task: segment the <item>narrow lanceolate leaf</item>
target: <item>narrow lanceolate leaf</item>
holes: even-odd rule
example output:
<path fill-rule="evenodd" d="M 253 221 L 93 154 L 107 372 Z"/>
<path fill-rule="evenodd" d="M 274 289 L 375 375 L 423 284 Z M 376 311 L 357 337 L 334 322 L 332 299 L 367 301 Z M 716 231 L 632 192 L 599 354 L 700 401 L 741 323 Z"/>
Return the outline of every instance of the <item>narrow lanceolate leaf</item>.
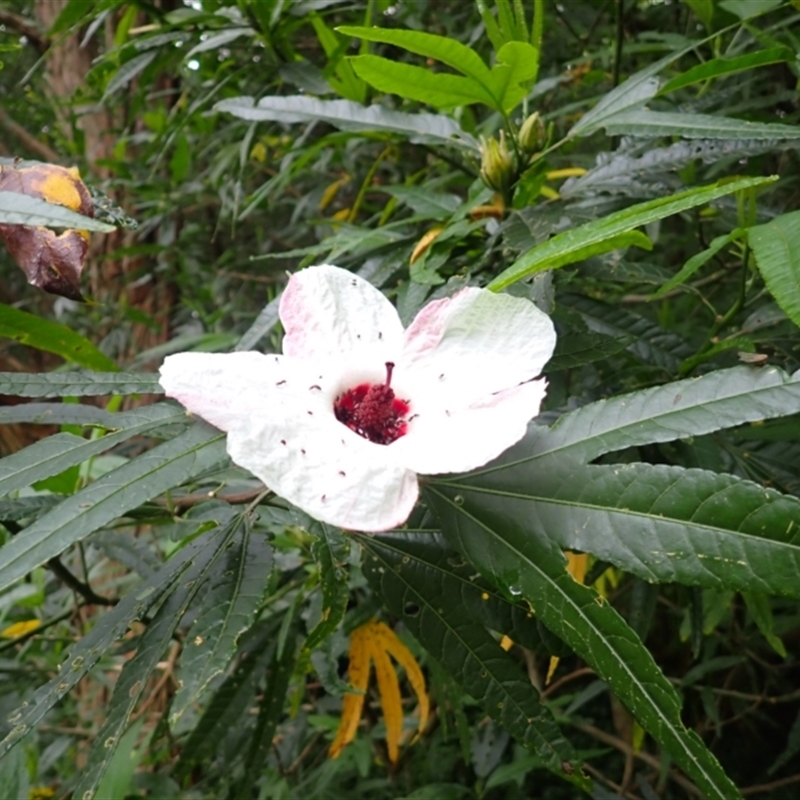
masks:
<path fill-rule="evenodd" d="M 381 554 L 384 561 L 390 562 L 401 569 L 406 565 L 414 564 L 414 572 L 424 576 L 429 586 L 435 586 L 439 596 L 458 597 L 460 606 L 469 619 L 492 631 L 508 635 L 514 642 L 532 650 L 538 650 L 542 645 L 537 624 L 529 609 L 523 604 L 511 601 L 494 586 L 477 574 L 471 564 L 438 531 L 386 532 L 378 538 L 357 536 L 358 541 L 369 550 Z M 415 607 L 404 609 L 405 616 L 415 616 Z"/>
<path fill-rule="evenodd" d="M 463 579 L 450 579 L 442 570 L 429 568 L 425 562 L 414 559 L 395 545 L 403 541 L 394 535 L 358 538 L 369 554 L 363 566 L 365 576 L 393 613 L 401 617 L 409 629 L 420 642 L 470 695 L 481 702 L 488 714 L 540 757 L 544 765 L 560 776 L 584 786 L 588 783 L 581 773 L 580 766 L 571 747 L 547 709 L 539 703 L 538 694 L 516 661 L 501 648 L 497 640 L 465 604 L 442 601 L 472 593 Z"/>
<path fill-rule="evenodd" d="M 116 363 L 100 351 L 87 339 L 64 325 L 0 303 L 0 337 L 9 338 L 38 349 L 53 353 L 80 366 L 101 371 L 117 371 Z"/>
<path fill-rule="evenodd" d="M 683 267 L 671 278 L 667 281 L 651 296 L 652 300 L 658 299 L 676 287 L 682 284 L 721 250 L 736 239 L 741 238 L 745 233 L 745 229 L 737 228 L 727 234 L 717 237 L 710 243 L 709 247 L 687 260 Z"/>
<path fill-rule="evenodd" d="M 377 105 L 366 107 L 349 100 L 320 100 L 304 96 L 276 97 L 263 97 L 256 103 L 253 97 L 244 97 L 224 99 L 215 105 L 214 110 L 230 113 L 237 117 L 251 121 L 277 120 L 286 123 L 306 123 L 322 121 L 342 130 L 362 132 L 371 131 L 402 134 L 414 143 L 453 144 L 477 153 L 479 145 L 474 138 L 462 130 L 454 119 L 441 115 L 431 114 L 410 114 L 389 110 Z"/>
<path fill-rule="evenodd" d="M 343 35 L 357 37 L 370 41 L 393 45 L 422 56 L 442 62 L 479 83 L 484 83 L 489 80 L 491 72 L 478 54 L 467 46 L 452 38 L 418 31 L 354 26 L 340 26 L 335 29 Z"/>
<path fill-rule="evenodd" d="M 646 364 L 662 369 L 672 375 L 679 370 L 683 361 L 695 353 L 695 348 L 679 335 L 674 332 L 663 328 L 649 318 L 614 304 L 607 303 L 590 297 L 565 292 L 558 295 L 559 304 L 568 306 L 580 314 L 587 327 L 592 331 L 609 336 L 633 339 L 627 343 L 627 351 Z"/>
<path fill-rule="evenodd" d="M 339 528 L 322 523 L 315 523 L 310 530 L 319 537 L 311 545 L 312 554 L 317 564 L 322 595 L 322 611 L 321 618 L 309 635 L 305 643 L 307 649 L 312 650 L 339 626 L 346 610 L 349 597 L 349 572 L 347 568 L 350 551 L 350 541 Z"/>
<path fill-rule="evenodd" d="M 633 75 L 606 95 L 570 129 L 569 136 L 587 136 L 602 128 L 606 120 L 630 108 L 640 107 L 655 95 L 659 86 L 657 73 L 681 54 L 673 53 Z"/>
<path fill-rule="evenodd" d="M 108 233 L 115 230 L 115 226 L 100 221 L 76 212 L 62 205 L 48 202 L 45 200 L 15 191 L 0 191 L 0 223 L 89 230 Z"/>
<path fill-rule="evenodd" d="M 636 205 L 561 233 L 528 251 L 490 283 L 488 288 L 498 291 L 533 273 L 568 263 L 568 254 L 579 254 L 591 246 L 649 223 L 708 203 L 737 191 L 774 182 L 776 177 L 762 178 L 745 178 L 688 190 L 665 198 L 660 198 Z"/>
<path fill-rule="evenodd" d="M 564 549 L 588 552 L 650 582 L 673 582 L 719 589 L 732 589 L 800 598 L 800 500 L 735 477 L 702 470 L 640 463 L 590 466 L 563 457 L 556 462 L 518 464 L 484 474 L 445 481 L 449 491 L 459 494 L 465 506 L 500 531 L 505 524 L 544 531 Z"/>
<path fill-rule="evenodd" d="M 528 521 L 506 516 L 501 524 L 470 496 L 466 498 L 459 487 L 437 482 L 428 492 L 429 498 L 441 521 L 444 533 L 484 575 L 516 596 L 521 596 L 530 602 L 538 618 L 591 666 L 641 724 L 695 782 L 705 797 L 732 800 L 742 797 L 711 753 L 693 731 L 686 729 L 681 720 L 679 697 L 640 640 L 613 608 L 602 600 L 595 591 L 579 584 L 568 574 L 564 557 L 555 541 Z"/>
<path fill-rule="evenodd" d="M 170 404 L 163 403 L 114 415 L 115 432 L 102 437 L 90 440 L 68 433 L 61 433 L 38 441 L 15 454 L 0 459 L 0 496 L 30 485 L 58 473 L 110 449 L 119 443 L 163 425 L 188 421 L 184 411 Z"/>
<path fill-rule="evenodd" d="M 215 563 L 208 577 L 208 588 L 204 591 L 202 607 L 187 636 L 179 674 L 180 687 L 170 708 L 170 723 L 174 726 L 190 706 L 198 701 L 217 678 L 222 675 L 233 657 L 240 637 L 250 628 L 260 610 L 272 565 L 272 550 L 262 534 L 254 534 L 244 519 L 229 541 L 225 552 Z"/>
<path fill-rule="evenodd" d="M 224 436 L 206 424 L 198 422 L 184 433 L 103 476 L 97 481 L 64 501 L 53 510 L 25 529 L 24 535 L 16 536 L 0 549 L 0 589 L 6 587 L 107 523 L 185 481 L 223 463 L 226 459 Z"/>
<path fill-rule="evenodd" d="M 0 744 L 0 756 L 17 743 L 39 722 L 52 707 L 74 687 L 105 653 L 110 645 L 124 635 L 131 621 L 145 617 L 150 609 L 158 605 L 164 597 L 173 591 L 175 584 L 205 548 L 211 553 L 216 551 L 217 532 L 209 532 L 184 547 L 154 575 L 131 591 L 112 609 L 99 616 L 90 631 L 71 648 L 57 675 L 38 689 L 33 699 L 9 716 L 9 723 L 14 727 Z"/>
<path fill-rule="evenodd" d="M 281 617 L 260 621 L 249 631 L 236 659 L 236 666 L 213 696 L 182 748 L 176 768 L 177 774 L 186 777 L 197 763 L 209 764 L 215 758 L 229 765 L 242 758 L 251 739 L 251 731 L 254 723 L 247 710 L 255 704 L 259 686 L 277 649 L 277 634 Z"/>
<path fill-rule="evenodd" d="M 685 114 L 670 112 L 657 112 L 644 109 L 636 109 L 623 112 L 607 119 L 603 125 L 608 135 L 624 135 L 650 137 L 677 136 L 690 139 L 783 140 L 800 138 L 800 130 L 795 126 L 773 123 L 762 123 L 704 114 Z"/>
<path fill-rule="evenodd" d="M 162 394 L 163 390 L 158 383 L 158 375 L 149 373 L 89 372 L 22 373 L 8 372 L 0 372 L 0 394 L 39 398 L 142 394 Z"/>
<path fill-rule="evenodd" d="M 748 232 L 748 241 L 753 251 L 758 268 L 766 283 L 769 290 L 781 308 L 796 325 L 800 326 L 800 211 L 795 211 L 775 218 L 769 222 L 752 228 Z"/>
<path fill-rule="evenodd" d="M 66 424 L 86 426 L 95 426 L 112 429 L 115 423 L 116 414 L 94 406 L 65 403 L 25 403 L 17 405 L 0 407 L 0 424 L 30 423 L 44 425 L 59 425 Z"/>
<path fill-rule="evenodd" d="M 712 432 L 721 429 L 796 413 L 800 410 L 800 371 L 790 375 L 776 368 L 758 368 L 739 366 L 589 404 L 562 416 L 551 429 L 532 428 L 524 439 L 485 470 L 491 471 L 504 465 L 557 454 L 582 461 L 590 461 L 605 453 L 655 442 L 669 441 Z"/>
<path fill-rule="evenodd" d="M 778 46 L 735 57 L 725 58 L 715 58 L 697 65 L 667 82 L 660 90 L 658 94 L 663 95 L 694 84 L 758 67 L 783 62 L 793 62 L 797 55 L 788 47 Z"/>
<path fill-rule="evenodd" d="M 367 83 L 382 92 L 390 94 L 396 94 L 404 98 L 428 104 L 443 110 L 451 109 L 458 106 L 482 103 L 491 107 L 496 105 L 494 97 L 486 87 L 470 78 L 449 73 L 437 73 L 427 68 L 395 61 L 378 56 L 366 54 L 352 57 L 350 62 L 356 74 Z"/>
<path fill-rule="evenodd" d="M 234 521 L 216 535 L 213 548 L 206 547 L 202 553 L 189 567 L 180 583 L 173 585 L 173 590 L 158 609 L 141 638 L 136 652 L 132 659 L 126 662 L 114 688 L 104 724 L 94 739 L 86 765 L 81 771 L 74 793 L 77 797 L 91 798 L 111 762 L 121 737 L 127 728 L 130 717 L 181 621 L 204 585 L 210 570 L 225 549 L 238 525 Z"/>

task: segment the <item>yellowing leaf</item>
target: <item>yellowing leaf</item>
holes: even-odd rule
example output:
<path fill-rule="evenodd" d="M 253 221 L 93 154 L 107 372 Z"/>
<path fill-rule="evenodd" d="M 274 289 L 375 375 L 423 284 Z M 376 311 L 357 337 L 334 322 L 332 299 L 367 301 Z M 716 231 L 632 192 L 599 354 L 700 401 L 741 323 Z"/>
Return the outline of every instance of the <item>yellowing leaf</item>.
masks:
<path fill-rule="evenodd" d="M 335 198 L 340 188 L 350 182 L 350 176 L 345 176 L 330 184 L 325 190 L 319 203 L 319 209 L 323 211 L 326 209 Z"/>
<path fill-rule="evenodd" d="M 355 735 L 362 712 L 366 689 L 368 684 L 370 668 L 369 634 L 365 630 L 365 625 L 351 632 L 350 641 L 348 676 L 350 683 L 358 693 L 347 693 L 343 699 L 340 724 L 335 738 L 329 749 L 329 757 L 333 759 L 338 758 L 345 746 L 351 742 Z"/>
<path fill-rule="evenodd" d="M 377 622 L 376 625 L 380 626 L 383 632 L 385 648 L 405 670 L 410 683 L 417 696 L 420 708 L 420 720 L 418 726 L 418 734 L 423 731 L 427 723 L 429 712 L 429 699 L 426 689 L 424 676 L 414 656 L 390 628 L 383 623 Z"/>
<path fill-rule="evenodd" d="M 39 619 L 30 619 L 32 620 L 21 621 L 13 624 L 1 631 L 0 632 L 0 636 L 6 638 L 16 638 L 37 629 L 41 623 Z"/>
<path fill-rule="evenodd" d="M 76 300 L 83 300 L 80 290 L 80 276 L 88 248 L 89 235 L 86 230 L 68 229 L 58 234 L 46 227 L 10 224 L 0 224 L 0 235 L 11 255 L 26 275 L 30 284 L 48 292 Z M 0 167 L 0 191 L 15 192 L 58 204 L 89 217 L 93 217 L 93 204 L 87 188 L 80 179 L 78 170 L 47 164 L 38 164 L 28 167 Z"/>
<path fill-rule="evenodd" d="M 410 264 L 412 264 L 426 252 L 430 247 L 435 239 L 440 235 L 443 230 L 443 226 L 436 226 L 425 233 L 416 245 L 410 257 Z"/>
<path fill-rule="evenodd" d="M 346 694 L 343 700 L 341 722 L 335 738 L 329 749 L 329 756 L 336 759 L 348 743 L 354 739 L 363 706 L 371 662 L 375 664 L 376 676 L 387 733 L 387 748 L 390 761 L 395 764 L 399 755 L 399 746 L 402 733 L 403 712 L 398 678 L 390 659 L 390 655 L 404 668 L 419 701 L 420 713 L 419 734 L 425 728 L 429 713 L 429 702 L 421 669 L 411 653 L 390 628 L 380 621 L 372 620 L 350 633 L 350 663 L 348 675 L 351 685 L 362 694 Z"/>
<path fill-rule="evenodd" d="M 376 641 L 372 650 L 372 655 L 375 667 L 376 676 L 386 730 L 386 739 L 389 758 L 392 764 L 397 763 L 399 752 L 399 744 L 402 731 L 403 711 L 398 678 L 388 654 L 381 648 L 380 643 Z"/>

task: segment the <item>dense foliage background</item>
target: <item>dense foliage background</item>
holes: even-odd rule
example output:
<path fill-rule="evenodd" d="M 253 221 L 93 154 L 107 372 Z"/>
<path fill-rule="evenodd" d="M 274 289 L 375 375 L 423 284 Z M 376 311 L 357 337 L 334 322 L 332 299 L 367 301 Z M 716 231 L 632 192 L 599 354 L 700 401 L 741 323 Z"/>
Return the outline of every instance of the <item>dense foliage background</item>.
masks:
<path fill-rule="evenodd" d="M 86 303 L 39 291 L 3 249 L 0 300 L 0 710 L 0 787 L 10 797 L 314 798 L 735 797 L 794 798 L 800 781 L 800 334 L 800 213 L 798 209 L 798 4 L 769 0 L 478 1 L 180 0 L 0 0 L 0 155 L 5 171 L 38 162 L 77 166 L 110 233 L 93 233 L 79 284 Z M 528 296 L 554 318 L 559 335 L 545 408 L 528 437 L 485 474 L 432 482 L 408 530 L 374 537 L 345 534 L 289 508 L 226 458 L 223 439 L 158 396 L 155 370 L 168 352 L 280 348 L 276 301 L 288 271 L 326 261 L 355 271 L 388 293 L 406 324 L 427 301 L 476 284 Z M 359 734 L 336 760 L 327 755 L 340 721 L 350 635 L 376 616 L 394 629 L 423 668 L 433 712 L 417 743 L 414 691 L 403 689 L 406 736 L 396 764 L 384 746 L 392 705 L 369 687 Z M 0 223 L 57 223 L 55 206 L 29 205 L 18 198 L 0 206 Z"/>

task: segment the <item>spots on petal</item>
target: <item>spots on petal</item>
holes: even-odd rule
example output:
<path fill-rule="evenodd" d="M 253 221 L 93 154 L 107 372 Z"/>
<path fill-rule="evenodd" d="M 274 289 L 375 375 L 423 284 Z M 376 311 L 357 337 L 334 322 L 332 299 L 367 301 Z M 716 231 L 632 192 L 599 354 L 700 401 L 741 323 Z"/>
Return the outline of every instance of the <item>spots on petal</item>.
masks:
<path fill-rule="evenodd" d="M 276 386 L 280 386 L 285 384 L 288 382 L 284 379 L 277 382 L 276 381 Z"/>
<path fill-rule="evenodd" d="M 339 470 L 338 474 L 343 477 L 346 477 L 346 473 L 342 470 Z"/>
<path fill-rule="evenodd" d="M 315 384 L 315 385 L 310 386 L 309 389 L 311 391 L 313 390 L 320 391 L 322 390 L 320 386 Z"/>
<path fill-rule="evenodd" d="M 280 442 L 282 445 L 286 446 L 287 444 L 286 440 L 285 439 L 281 439 Z"/>

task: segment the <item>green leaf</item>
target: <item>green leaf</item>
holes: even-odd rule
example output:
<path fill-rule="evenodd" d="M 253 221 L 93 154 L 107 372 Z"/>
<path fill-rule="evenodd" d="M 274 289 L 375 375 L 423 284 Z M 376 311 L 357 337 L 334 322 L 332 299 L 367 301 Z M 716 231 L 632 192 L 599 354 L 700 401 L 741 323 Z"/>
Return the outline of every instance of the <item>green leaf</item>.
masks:
<path fill-rule="evenodd" d="M 0 394 L 24 397 L 65 397 L 146 394 L 162 394 L 163 390 L 158 381 L 158 375 L 150 373 L 94 372 L 61 372 L 39 373 L 0 372 Z"/>
<path fill-rule="evenodd" d="M 114 71 L 106 86 L 102 101 L 106 101 L 112 94 L 123 89 L 152 63 L 158 55 L 159 51 L 155 49 L 135 56 L 127 61 Z"/>
<path fill-rule="evenodd" d="M 44 425 L 54 425 L 68 424 L 86 426 L 99 426 L 111 430 L 115 425 L 116 414 L 94 406 L 69 403 L 23 403 L 18 405 L 8 406 L 0 406 L 0 424 L 30 423 Z"/>
<path fill-rule="evenodd" d="M 226 542 L 225 551 L 210 569 L 199 612 L 187 635 L 179 672 L 179 689 L 172 701 L 169 716 L 170 725 L 174 729 L 189 707 L 198 702 L 215 680 L 224 673 L 235 653 L 240 638 L 252 625 L 260 611 L 272 565 L 272 550 L 261 533 L 254 535 L 247 521 L 240 518 L 238 526 Z"/>
<path fill-rule="evenodd" d="M 529 93 L 529 89 L 520 84 L 526 84 L 535 78 L 538 70 L 539 54 L 534 46 L 524 41 L 511 41 L 504 45 L 497 54 L 497 64 L 491 71 L 488 86 L 500 109 L 507 113 L 517 106 Z"/>
<path fill-rule="evenodd" d="M 572 334 L 568 334 L 558 337 L 555 353 L 545 367 L 544 374 L 551 374 L 559 371 L 571 369 L 590 363 L 607 358 L 620 352 L 632 344 L 634 338 L 629 336 L 615 337 L 602 334 Z"/>
<path fill-rule="evenodd" d="M 453 74 L 433 71 L 427 68 L 395 61 L 379 56 L 367 54 L 351 57 L 350 62 L 358 76 L 372 86 L 382 92 L 396 94 L 402 97 L 431 105 L 444 110 L 459 106 L 481 103 L 497 109 L 495 97 L 485 86 L 470 78 Z"/>
<path fill-rule="evenodd" d="M 670 63 L 680 54 L 670 54 L 649 67 L 633 75 L 606 95 L 570 129 L 568 137 L 581 136 L 588 136 L 605 126 L 607 120 L 629 109 L 641 106 L 657 94 L 659 84 L 656 76 L 661 69 Z"/>
<path fill-rule="evenodd" d="M 264 765 L 272 751 L 275 732 L 280 719 L 289 690 L 289 684 L 295 665 L 293 649 L 289 646 L 281 653 L 278 647 L 267 671 L 268 678 L 265 690 L 260 700 L 259 711 L 254 731 L 248 742 L 249 746 L 244 758 L 244 775 L 231 796 L 238 798 L 251 797 L 254 784 L 261 776 L 264 770 Z"/>
<path fill-rule="evenodd" d="M 117 365 L 84 337 L 61 324 L 12 307 L 4 304 L 0 304 L 0 336 L 13 339 L 23 344 L 58 355 L 81 366 L 98 371 L 118 371 Z"/>
<path fill-rule="evenodd" d="M 77 797 L 92 797 L 109 766 L 134 709 L 179 625 L 201 589 L 207 586 L 206 582 L 212 568 L 221 558 L 240 523 L 239 518 L 217 532 L 213 549 L 208 547 L 189 567 L 183 579 L 172 584 L 172 590 L 158 609 L 141 637 L 135 656 L 126 662 L 115 685 L 104 723 L 94 739 L 86 764 L 80 772 L 75 791 Z"/>
<path fill-rule="evenodd" d="M 748 232 L 748 241 L 753 253 L 759 270 L 770 292 L 780 307 L 795 324 L 800 326 L 800 210 L 779 216 L 767 223 L 753 227 Z"/>
<path fill-rule="evenodd" d="M 277 120 L 286 123 L 298 123 L 324 121 L 342 130 L 361 132 L 373 131 L 402 134 L 413 143 L 451 144 L 477 153 L 479 149 L 477 140 L 462 130 L 454 120 L 446 116 L 433 114 L 410 114 L 389 110 L 377 105 L 366 107 L 348 100 L 336 100 L 328 101 L 302 96 L 279 97 L 270 96 L 261 98 L 256 104 L 253 97 L 240 97 L 223 100 L 214 105 L 214 110 L 230 113 L 239 118 L 251 121 Z"/>
<path fill-rule="evenodd" d="M 787 652 L 782 640 L 774 633 L 774 620 L 769 599 L 765 594 L 753 592 L 744 592 L 742 596 L 752 617 L 763 636 L 777 654 L 783 658 L 787 658 Z"/>
<path fill-rule="evenodd" d="M 570 254 L 585 252 L 590 247 L 649 223 L 713 201 L 737 191 L 774 182 L 777 176 L 766 178 L 743 178 L 704 187 L 698 187 L 671 196 L 642 203 L 566 231 L 531 249 L 505 270 L 488 285 L 491 290 L 498 291 L 531 274 L 551 268 L 552 264 L 559 265 L 569 262 Z"/>
<path fill-rule="evenodd" d="M 29 572 L 99 528 L 145 502 L 225 461 L 224 436 L 204 423 L 196 423 L 188 431 L 158 446 L 103 476 L 95 482 L 65 500 L 53 510 L 25 529 L 25 534 L 12 539 L 0 549 L 0 589 L 4 589 Z"/>
<path fill-rule="evenodd" d="M 453 38 L 411 30 L 386 29 L 377 27 L 347 26 L 340 26 L 335 29 L 343 35 L 358 37 L 369 41 L 393 45 L 427 58 L 441 61 L 479 84 L 486 85 L 490 78 L 490 70 L 475 51 Z"/>
<path fill-rule="evenodd" d="M 593 590 L 577 583 L 566 571 L 565 559 L 554 541 L 537 528 L 505 514 L 501 522 L 476 503 L 466 500 L 455 486 L 438 483 L 430 486 L 428 496 L 442 522 L 445 535 L 491 581 L 530 603 L 538 618 L 592 667 L 636 718 L 696 783 L 706 797 L 731 800 L 742 797 L 699 737 L 681 723 L 679 698 L 642 643 L 612 607 Z"/>
<path fill-rule="evenodd" d="M 515 463 L 474 476 L 438 482 L 460 498 L 465 514 L 476 515 L 500 532 L 504 524 L 541 530 L 563 549 L 587 552 L 647 581 L 662 583 L 674 582 L 717 589 L 732 589 L 800 598 L 800 500 L 735 477 L 702 470 L 639 463 L 590 466 L 564 458 L 545 463 Z"/>
<path fill-rule="evenodd" d="M 658 300 L 677 286 L 682 284 L 687 280 L 721 250 L 733 241 L 745 235 L 746 229 L 737 228 L 729 233 L 715 238 L 706 249 L 687 260 L 683 267 L 671 278 L 667 281 L 651 296 L 649 300 Z"/>
<path fill-rule="evenodd" d="M 42 439 L 14 454 L 0 459 L 0 496 L 25 487 L 45 478 L 56 475 L 69 468 L 110 449 L 121 442 L 166 424 L 186 422 L 187 418 L 185 412 L 169 404 L 163 403 L 114 415 L 115 432 L 99 438 L 88 440 L 70 433 L 61 433 Z"/>
<path fill-rule="evenodd" d="M 347 569 L 350 553 L 350 545 L 349 540 L 340 529 L 323 523 L 314 523 L 309 530 L 318 537 L 311 545 L 311 550 L 319 571 L 322 600 L 322 617 L 309 634 L 304 644 L 305 649 L 312 650 L 337 628 L 344 616 L 349 599 L 349 573 Z"/>
<path fill-rule="evenodd" d="M 115 226 L 78 213 L 64 206 L 25 194 L 12 191 L 0 191 L 0 223 L 86 230 L 108 233 L 115 230 Z"/>
<path fill-rule="evenodd" d="M 176 770 L 183 776 L 188 775 L 197 763 L 207 762 L 214 757 L 222 758 L 227 765 L 242 757 L 251 739 L 253 726 L 248 710 L 255 703 L 259 685 L 274 657 L 277 647 L 276 636 L 282 617 L 274 617 L 258 623 L 244 636 L 241 645 L 241 657 L 236 658 L 236 665 L 232 673 L 215 693 L 181 750 Z"/>
<path fill-rule="evenodd" d="M 99 616 L 87 634 L 80 639 L 69 651 L 68 657 L 64 658 L 57 675 L 38 689 L 34 698 L 16 710 L 8 719 L 13 729 L 0 743 L 0 756 L 24 738 L 55 704 L 63 697 L 87 674 L 106 652 L 110 645 L 126 633 L 132 620 L 145 617 L 151 608 L 155 607 L 172 592 L 176 583 L 206 547 L 209 553 L 216 552 L 218 537 L 215 532 L 210 532 L 195 540 L 178 552 L 149 579 L 127 594 L 114 608 Z"/>
<path fill-rule="evenodd" d="M 526 41 L 509 41 L 497 51 L 497 66 L 490 70 L 475 51 L 454 39 L 417 31 L 343 26 L 336 29 L 340 32 L 372 41 L 395 45 L 428 58 L 437 60 L 462 73 L 462 76 L 439 72 L 373 55 L 352 56 L 349 60 L 359 77 L 379 90 L 430 104 L 442 109 L 479 102 L 504 113 L 510 112 L 527 95 L 528 90 L 520 85 L 535 78 L 538 68 L 538 50 Z"/>
<path fill-rule="evenodd" d="M 587 327 L 594 332 L 620 338 L 634 337 L 634 341 L 628 344 L 627 351 L 646 364 L 662 369 L 671 374 L 679 370 L 683 360 L 695 352 L 694 348 L 680 336 L 664 329 L 647 317 L 619 307 L 619 305 L 606 303 L 592 298 L 562 292 L 558 297 L 559 304 L 567 306 L 580 314 Z"/>
<path fill-rule="evenodd" d="M 535 428 L 517 445 L 498 459 L 499 463 L 556 456 L 560 458 L 565 456 L 587 462 L 607 453 L 631 447 L 701 435 L 721 429 L 796 413 L 800 403 L 800 370 L 791 376 L 776 368 L 758 368 L 739 366 L 589 404 L 562 416 L 551 429 Z"/>
<path fill-rule="evenodd" d="M 692 113 L 688 114 L 669 112 L 659 112 L 641 109 L 625 111 L 607 119 L 603 125 L 608 135 L 622 135 L 648 137 L 679 136 L 690 139 L 749 139 L 786 140 L 800 138 L 800 129 L 796 126 L 786 125 L 778 123 L 763 123 L 712 115 Z"/>
<path fill-rule="evenodd" d="M 544 766 L 563 778 L 585 786 L 589 783 L 582 775 L 572 749 L 547 709 L 539 703 L 538 694 L 513 658 L 501 648 L 497 640 L 459 603 L 443 603 L 442 598 L 457 597 L 460 581 L 447 580 L 446 573 L 430 570 L 424 562 L 412 561 L 409 556 L 383 543 L 383 537 L 358 537 L 369 555 L 363 566 L 365 576 L 393 613 L 401 617 L 420 642 L 463 687 L 467 693 L 481 702 L 488 714 L 540 757 Z"/>
<path fill-rule="evenodd" d="M 696 66 L 667 82 L 658 92 L 660 96 L 700 82 L 770 64 L 786 62 L 794 62 L 796 57 L 795 53 L 787 47 L 779 46 L 736 57 L 722 58 L 715 58 Z"/>

